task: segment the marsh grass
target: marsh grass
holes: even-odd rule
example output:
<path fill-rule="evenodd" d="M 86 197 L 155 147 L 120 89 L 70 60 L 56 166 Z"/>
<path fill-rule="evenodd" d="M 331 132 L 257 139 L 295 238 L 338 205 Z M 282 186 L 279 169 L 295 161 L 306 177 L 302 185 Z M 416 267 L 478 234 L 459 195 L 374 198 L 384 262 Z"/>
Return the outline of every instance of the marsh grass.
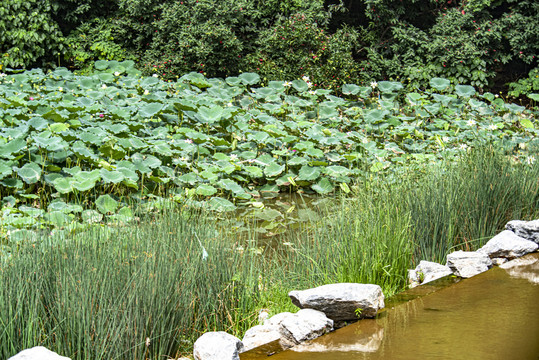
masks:
<path fill-rule="evenodd" d="M 221 237 L 212 225 L 201 214 L 189 214 L 172 210 L 154 222 L 137 227 L 121 228 L 87 232 L 61 243 L 52 238 L 22 247 L 16 257 L 0 265 L 0 358 L 7 358 L 22 349 L 40 344 L 73 359 L 156 359 L 165 354 L 172 357 L 179 353 L 189 351 L 194 340 L 203 332 L 211 330 L 222 330 L 238 334 L 255 321 L 255 307 L 259 288 L 250 280 L 258 278 L 249 252 L 241 256 L 230 248 L 230 238 Z M 208 254 L 204 260 L 202 245 Z"/>
<path fill-rule="evenodd" d="M 435 167 L 420 177 L 409 177 L 403 183 L 394 202 L 404 204 L 411 217 L 412 241 L 415 245 L 415 260 L 423 259 L 444 263 L 446 254 L 454 250 L 476 250 L 498 232 L 502 231 L 507 222 L 514 219 L 530 220 L 539 217 L 539 165 L 513 164 L 511 158 L 501 151 L 488 146 L 482 146 L 467 152 L 455 163 Z"/>

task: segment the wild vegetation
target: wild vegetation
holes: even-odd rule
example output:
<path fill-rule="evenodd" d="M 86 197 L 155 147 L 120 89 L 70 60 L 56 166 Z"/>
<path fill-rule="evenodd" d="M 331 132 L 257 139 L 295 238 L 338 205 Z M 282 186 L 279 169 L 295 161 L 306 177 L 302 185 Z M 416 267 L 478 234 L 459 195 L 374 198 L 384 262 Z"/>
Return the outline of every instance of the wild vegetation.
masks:
<path fill-rule="evenodd" d="M 439 164 L 419 175 L 415 170 L 401 174 L 401 183 L 392 183 L 379 178 L 374 182 L 357 183 L 352 197 L 343 198 L 317 210 L 318 215 L 298 228 L 286 232 L 270 243 L 257 235 L 255 223 L 251 223 L 249 232 L 235 231 L 235 219 L 216 225 L 211 214 L 175 206 L 157 214 L 142 213 L 136 226 L 105 226 L 70 235 L 60 233 L 44 234 L 33 241 L 20 241 L 17 253 L 0 259 L 0 356 L 7 358 L 22 349 L 40 344 L 74 359 L 157 359 L 166 356 L 173 358 L 190 352 L 194 341 L 204 331 L 223 330 L 241 337 L 247 328 L 256 324 L 259 309 L 268 308 L 271 314 L 294 309 L 287 296 L 289 290 L 342 281 L 380 284 L 386 297 L 406 287 L 406 270 L 422 259 L 442 261 L 447 252 L 458 249 L 475 250 L 513 218 L 530 219 L 539 217 L 539 168 L 520 163 L 513 165 L 508 157 L 490 146 L 462 154 L 457 162 Z"/>
<path fill-rule="evenodd" d="M 272 313 L 293 310 L 287 295 L 289 290 L 336 282 L 377 283 L 387 296 L 406 288 L 406 271 L 422 259 L 442 262 L 453 249 L 475 250 L 511 220 L 539 218 L 539 147 L 538 2 L 513 0 L 315 1 L 291 0 L 281 1 L 151 0 L 5 0 L 0 7 L 0 358 L 7 358 L 27 347 L 42 345 L 77 360 L 177 357 L 190 352 L 197 336 L 208 330 L 224 330 L 239 336 L 257 321 L 258 310 L 265 307 Z"/>

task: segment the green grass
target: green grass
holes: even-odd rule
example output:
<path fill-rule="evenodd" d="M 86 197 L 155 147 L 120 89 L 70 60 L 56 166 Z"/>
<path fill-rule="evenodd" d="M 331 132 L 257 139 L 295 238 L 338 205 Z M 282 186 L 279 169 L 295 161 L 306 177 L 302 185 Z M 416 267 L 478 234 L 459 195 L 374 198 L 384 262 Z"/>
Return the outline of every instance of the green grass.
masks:
<path fill-rule="evenodd" d="M 502 230 L 507 222 L 514 219 L 530 220 L 539 217 L 539 165 L 513 164 L 510 157 L 488 146 L 478 148 L 461 157 L 457 163 L 433 168 L 425 175 L 418 178 L 408 178 L 397 201 L 405 203 L 412 217 L 413 241 L 416 245 L 415 256 L 417 260 L 426 259 L 445 263 L 445 254 L 457 249 L 476 250 L 494 235 Z"/>
<path fill-rule="evenodd" d="M 226 223 L 218 224 L 207 214 L 176 208 L 143 217 L 137 226 L 117 227 L 109 225 L 65 237 L 44 236 L 36 241 L 21 242 L 18 251 L 0 259 L 0 358 L 7 358 L 25 348 L 42 345 L 75 360 L 118 359 L 159 359 L 189 353 L 196 338 L 205 331 L 224 330 L 240 337 L 245 330 L 256 323 L 259 308 L 269 308 L 271 313 L 295 310 L 287 296 L 288 291 L 336 282 L 379 283 L 387 297 L 406 287 L 406 270 L 422 259 L 442 261 L 448 251 L 459 248 L 475 249 L 512 219 L 530 219 L 539 217 L 539 167 L 513 163 L 505 155 L 488 147 L 469 152 L 457 163 L 434 167 L 424 172 L 399 174 L 398 181 L 372 180 L 355 185 L 353 197 L 339 199 L 330 207 L 319 209 L 321 216 L 281 235 L 278 243 L 260 250 L 254 226 L 246 233 L 236 231 Z"/>

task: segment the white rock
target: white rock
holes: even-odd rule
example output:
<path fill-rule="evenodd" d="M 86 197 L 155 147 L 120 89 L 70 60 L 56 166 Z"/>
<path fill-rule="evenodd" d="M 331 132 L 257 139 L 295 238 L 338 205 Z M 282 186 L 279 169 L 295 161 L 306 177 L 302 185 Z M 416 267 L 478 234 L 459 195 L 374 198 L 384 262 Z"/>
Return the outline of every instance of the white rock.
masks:
<path fill-rule="evenodd" d="M 487 254 L 480 252 L 465 252 L 460 250 L 447 255 L 447 265 L 454 273 L 456 275 L 460 277 L 467 278 L 471 277 L 488 270 L 492 265 L 492 261 Z"/>
<path fill-rule="evenodd" d="M 505 230 L 500 233 L 491 239 L 480 249 L 478 251 L 486 254 L 491 258 L 504 258 L 513 259 L 527 254 L 536 251 L 539 245 L 532 241 L 527 240 L 517 235 L 513 231 Z"/>
<path fill-rule="evenodd" d="M 517 235 L 527 240 L 532 241 L 539 244 L 539 219 L 530 221 L 512 220 L 506 224 L 506 229 L 513 231 Z"/>
<path fill-rule="evenodd" d="M 239 353 L 244 352 L 244 345 L 239 339 L 234 336 L 222 331 L 217 332 L 208 332 L 199 337 L 194 344 L 193 354 L 195 360 L 239 360 Z"/>
<path fill-rule="evenodd" d="M 302 309 L 307 308 L 318 310 L 324 312 L 327 317 L 335 321 L 346 320 L 357 320 L 358 318 L 373 317 L 377 314 L 378 310 L 384 308 L 384 296 L 379 285 L 350 283 L 339 283 L 326 285 L 301 291 L 290 291 L 289 296 L 294 304 Z M 356 312 L 359 308 L 360 313 Z"/>
<path fill-rule="evenodd" d="M 272 325 L 268 324 L 266 325 L 258 325 L 251 328 L 246 332 L 242 340 L 244 346 L 246 351 L 247 351 L 265 344 L 267 344 L 281 339 L 280 325 Z"/>
<path fill-rule="evenodd" d="M 26 349 L 11 357 L 7 360 L 71 360 L 70 358 L 58 355 L 57 353 L 53 352 L 42 346 L 39 346 L 27 349 Z"/>
<path fill-rule="evenodd" d="M 452 270 L 447 266 L 442 265 L 434 262 L 426 261 L 422 260 L 414 270 L 409 270 L 409 279 L 424 284 L 435 280 L 453 274 Z"/>
<path fill-rule="evenodd" d="M 301 343 L 308 340 L 311 340 L 329 332 L 333 329 L 333 320 L 329 319 L 325 314 L 319 311 L 311 309 L 303 309 L 290 316 L 286 316 L 280 323 L 281 328 L 280 330 L 284 344 L 291 346 Z"/>
<path fill-rule="evenodd" d="M 264 322 L 264 325 L 280 325 L 281 322 L 286 318 L 290 316 L 293 316 L 294 314 L 290 312 L 283 312 L 275 315 L 268 319 Z"/>

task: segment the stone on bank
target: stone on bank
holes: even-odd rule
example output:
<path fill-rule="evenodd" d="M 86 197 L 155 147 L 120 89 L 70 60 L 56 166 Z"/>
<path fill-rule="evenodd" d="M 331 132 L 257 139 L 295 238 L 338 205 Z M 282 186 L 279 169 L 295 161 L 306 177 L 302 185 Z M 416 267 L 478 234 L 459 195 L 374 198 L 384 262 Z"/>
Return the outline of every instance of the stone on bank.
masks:
<path fill-rule="evenodd" d="M 489 256 L 482 252 L 465 252 L 460 250 L 447 255 L 447 265 L 454 273 L 456 275 L 463 278 L 469 278 L 486 271 L 492 267 L 492 262 Z"/>
<path fill-rule="evenodd" d="M 313 309 L 321 311 L 329 318 L 335 321 L 340 321 L 357 320 L 361 318 L 371 318 L 375 316 L 380 309 L 384 308 L 384 296 L 380 286 L 371 284 L 345 283 L 340 283 L 336 284 L 331 284 L 300 291 L 292 291 L 288 294 L 294 304 L 302 309 Z"/>
<path fill-rule="evenodd" d="M 506 229 L 512 231 L 517 235 L 527 240 L 532 241 L 539 244 L 539 219 L 530 221 L 512 220 L 506 224 Z"/>
<path fill-rule="evenodd" d="M 26 349 L 11 357 L 7 360 L 71 360 L 70 358 L 58 355 L 58 354 L 42 346 L 38 346 L 32 348 Z"/>
<path fill-rule="evenodd" d="M 527 240 L 519 236 L 511 230 L 505 230 L 495 236 L 486 243 L 478 252 L 482 252 L 488 255 L 491 259 L 496 258 L 502 258 L 513 259 L 535 251 L 538 249 L 539 245 L 533 241 Z"/>
<path fill-rule="evenodd" d="M 232 335 L 222 331 L 217 332 L 208 332 L 199 337 L 194 344 L 193 353 L 195 360 L 239 360 L 239 353 L 244 352 L 244 345 L 239 339 Z"/>

